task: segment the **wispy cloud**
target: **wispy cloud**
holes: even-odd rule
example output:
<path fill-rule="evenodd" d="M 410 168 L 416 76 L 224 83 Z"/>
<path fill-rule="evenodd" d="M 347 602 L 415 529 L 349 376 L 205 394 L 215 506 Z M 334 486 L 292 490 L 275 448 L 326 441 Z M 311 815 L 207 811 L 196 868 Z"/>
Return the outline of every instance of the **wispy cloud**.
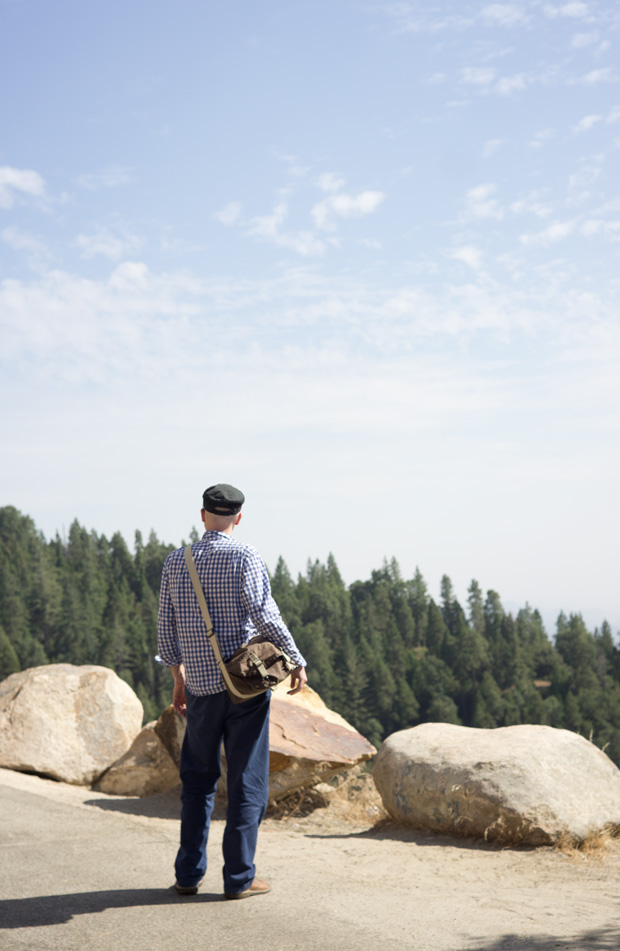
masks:
<path fill-rule="evenodd" d="M 569 80 L 570 84 L 581 84 L 589 86 L 595 85 L 601 83 L 610 83 L 618 81 L 618 75 L 616 69 L 609 67 L 602 68 L 590 71 L 579 78 L 574 80 Z"/>
<path fill-rule="evenodd" d="M 99 191 L 100 188 L 117 188 L 121 185 L 128 185 L 133 176 L 133 169 L 127 165 L 112 165 L 107 168 L 102 168 L 95 172 L 87 172 L 77 177 L 76 181 L 80 188 L 85 188 L 89 191 Z"/>
<path fill-rule="evenodd" d="M 587 237 L 591 237 L 601 235 L 605 235 L 616 241 L 620 240 L 620 219 L 613 220 L 597 218 L 589 218 L 581 225 L 581 233 Z"/>
<path fill-rule="evenodd" d="M 325 241 L 320 239 L 311 231 L 303 230 L 284 232 L 282 227 L 288 215 L 288 206 L 282 201 L 276 206 L 271 214 L 262 216 L 257 216 L 251 219 L 250 226 L 246 231 L 246 235 L 261 239 L 280 247 L 292 250 L 304 257 L 314 257 L 323 255 L 328 245 Z"/>
<path fill-rule="evenodd" d="M 319 229 L 326 230 L 334 230 L 336 218 L 356 218 L 365 216 L 374 212 L 384 200 L 385 196 L 383 192 L 372 190 L 367 190 L 354 194 L 340 192 L 333 194 L 314 205 L 311 211 L 311 216 Z"/>
<path fill-rule="evenodd" d="M 335 173 L 330 172 L 324 173 L 317 179 L 317 186 L 323 191 L 329 193 L 336 192 L 343 188 L 346 183 L 345 179 L 344 179 Z"/>
<path fill-rule="evenodd" d="M 242 206 L 239 201 L 234 201 L 227 204 L 217 212 L 214 213 L 213 217 L 221 223 L 229 227 L 236 223 L 241 216 Z"/>
<path fill-rule="evenodd" d="M 551 214 L 552 210 L 550 205 L 540 199 L 541 197 L 536 191 L 528 195 L 524 198 L 518 199 L 510 204 L 509 209 L 514 215 L 531 214 L 539 218 L 546 218 Z"/>
<path fill-rule="evenodd" d="M 127 184 L 131 181 L 133 174 L 133 169 L 128 166 L 119 166 L 112 166 L 96 171 L 82 174 L 77 177 L 76 182 L 80 187 L 92 191 L 96 191 L 106 188 L 115 188 Z"/>
<path fill-rule="evenodd" d="M 491 67 L 466 67 L 461 70 L 461 83 L 466 84 L 483 87 L 488 87 L 494 82 L 497 72 L 495 68 Z"/>
<path fill-rule="evenodd" d="M 476 21 L 476 16 L 464 16 L 459 14 L 449 15 L 442 15 L 432 8 L 428 9 L 420 8 L 419 4 L 403 2 L 396 2 L 387 4 L 385 9 L 388 16 L 392 19 L 398 32 L 407 33 L 431 32 L 436 33 L 451 29 L 461 29 L 472 25 Z"/>
<path fill-rule="evenodd" d="M 482 153 L 484 158 L 488 158 L 497 152 L 502 146 L 506 144 L 507 140 L 499 138 L 501 139 L 492 139 L 485 142 Z"/>
<path fill-rule="evenodd" d="M 482 20 L 499 25 L 510 27 L 523 23 L 527 18 L 524 9 L 520 6 L 512 4 L 490 4 L 482 9 L 479 15 Z"/>
<path fill-rule="evenodd" d="M 537 132 L 529 144 L 531 148 L 538 149 L 542 147 L 547 142 L 555 138 L 556 132 L 552 129 L 548 128 Z"/>
<path fill-rule="evenodd" d="M 480 269 L 482 262 L 482 252 L 478 247 L 471 245 L 465 245 L 452 250 L 449 256 L 454 260 L 459 261 L 476 271 Z"/>
<path fill-rule="evenodd" d="M 52 255 L 47 245 L 41 238 L 14 227 L 7 227 L 2 230 L 1 236 L 2 240 L 7 246 L 16 251 L 25 253 L 31 267 L 38 272 L 44 272 L 49 266 L 52 260 Z"/>
<path fill-rule="evenodd" d="M 255 362 L 258 354 L 268 367 L 282 365 L 283 354 L 294 352 L 303 329 L 303 345 L 313 352 L 295 356 L 310 368 L 315 363 L 317 350 L 339 354 L 338 359 L 348 364 L 364 352 L 370 362 L 415 355 L 426 340 L 433 349 L 433 339 L 456 340 L 481 333 L 500 334 L 504 341 L 524 333 L 545 338 L 550 332 L 563 334 L 567 346 L 589 330 L 593 314 L 593 302 L 573 298 L 552 286 L 528 286 L 520 290 L 493 282 L 449 284 L 439 293 L 428 293 L 416 285 L 378 286 L 359 280 L 328 279 L 309 268 L 288 268 L 279 278 L 251 281 L 204 281 L 187 273 L 155 272 L 138 260 L 114 266 L 106 280 L 92 280 L 56 270 L 33 281 L 5 281 L 0 284 L 0 307 L 5 317 L 3 358 L 44 369 L 48 375 L 114 380 L 134 364 L 136 378 L 158 379 L 162 368 L 168 366 L 173 376 L 187 374 L 187 367 L 203 360 L 202 341 L 210 341 L 214 325 L 219 327 L 218 345 L 209 357 L 214 366 L 226 366 L 230 352 L 237 351 L 240 361 Z M 474 244 L 462 244 L 448 254 L 475 271 L 482 262 L 482 251 Z M 541 240 L 557 241 L 574 230 L 575 222 L 553 222 Z M 596 305 L 609 329 L 618 326 L 613 305 L 607 310 L 602 296 Z M 223 309 L 227 315 L 225 328 L 220 323 Z"/>
<path fill-rule="evenodd" d="M 480 185 L 468 190 L 465 197 L 465 213 L 467 217 L 478 219 L 491 219 L 500 220 L 504 217 L 504 213 L 502 209 L 494 195 L 496 191 L 496 186 L 491 183 Z"/>
<path fill-rule="evenodd" d="M 559 6 L 548 4 L 543 7 L 543 11 L 547 17 L 554 19 L 559 17 L 578 18 L 584 18 L 588 16 L 590 12 L 589 8 L 589 4 L 582 2 L 570 2 Z"/>
<path fill-rule="evenodd" d="M 258 236 L 264 238 L 275 238 L 278 234 L 280 228 L 286 218 L 288 213 L 288 209 L 286 203 L 279 203 L 270 215 L 257 216 L 252 219 L 251 227 L 248 231 L 248 234 Z"/>
<path fill-rule="evenodd" d="M 464 67 L 460 73 L 460 85 L 472 86 L 484 93 L 494 93 L 504 96 L 525 90 L 530 84 L 532 80 L 526 73 L 520 73 L 508 76 L 499 76 L 496 67 Z"/>
<path fill-rule="evenodd" d="M 429 85 L 440 85 L 444 83 L 448 80 L 448 75 L 444 72 L 436 72 L 425 78 L 424 82 Z"/>
<path fill-rule="evenodd" d="M 12 207 L 15 201 L 16 195 L 27 196 L 41 198 L 45 196 L 45 182 L 42 176 L 35 171 L 28 169 L 19 169 L 8 166 L 0 166 L 0 207 L 7 209 Z"/>
<path fill-rule="evenodd" d="M 136 255 L 144 245 L 144 240 L 138 236 L 129 234 L 115 235 L 107 229 L 103 228 L 90 235 L 81 234 L 76 238 L 75 243 L 79 250 L 82 257 L 86 259 L 91 259 L 97 256 L 102 256 L 112 261 L 117 261 L 124 257 Z"/>
<path fill-rule="evenodd" d="M 555 221 L 542 231 L 535 234 L 524 234 L 520 236 L 520 242 L 524 245 L 541 245 L 546 246 L 556 243 L 565 239 L 574 233 L 576 229 L 576 223 L 573 219 L 566 221 Z"/>
<path fill-rule="evenodd" d="M 581 49 L 592 45 L 598 41 L 600 35 L 595 31 L 591 31 L 589 32 L 575 33 L 571 40 L 571 47 L 575 49 Z"/>
<path fill-rule="evenodd" d="M 574 126 L 573 131 L 578 134 L 587 131 L 603 120 L 603 116 L 596 114 L 591 114 L 584 117 Z"/>

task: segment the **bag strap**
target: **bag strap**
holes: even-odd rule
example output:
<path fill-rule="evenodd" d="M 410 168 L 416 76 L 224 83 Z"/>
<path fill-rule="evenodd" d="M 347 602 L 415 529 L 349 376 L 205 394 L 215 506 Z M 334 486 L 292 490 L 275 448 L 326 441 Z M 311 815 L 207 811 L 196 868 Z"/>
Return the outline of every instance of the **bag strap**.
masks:
<path fill-rule="evenodd" d="M 185 546 L 184 553 L 185 561 L 203 617 L 206 627 L 206 633 L 213 650 L 228 690 L 238 697 L 246 699 L 247 695 L 237 690 L 233 683 L 223 660 L 204 595 L 203 589 L 199 579 L 192 551 L 192 544 Z"/>

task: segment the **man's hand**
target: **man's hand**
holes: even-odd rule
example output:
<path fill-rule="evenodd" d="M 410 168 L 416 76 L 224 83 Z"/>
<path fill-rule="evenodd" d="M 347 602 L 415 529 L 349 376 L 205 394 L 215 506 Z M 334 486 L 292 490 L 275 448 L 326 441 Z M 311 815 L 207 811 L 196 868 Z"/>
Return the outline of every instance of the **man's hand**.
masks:
<path fill-rule="evenodd" d="M 174 679 L 173 696 L 172 702 L 175 710 L 180 716 L 186 716 L 186 705 L 185 686 L 184 669 L 182 665 L 171 668 Z"/>
<path fill-rule="evenodd" d="M 291 674 L 291 685 L 292 689 L 287 692 L 290 695 L 295 694 L 302 690 L 307 681 L 307 674 L 304 666 L 298 666 Z"/>

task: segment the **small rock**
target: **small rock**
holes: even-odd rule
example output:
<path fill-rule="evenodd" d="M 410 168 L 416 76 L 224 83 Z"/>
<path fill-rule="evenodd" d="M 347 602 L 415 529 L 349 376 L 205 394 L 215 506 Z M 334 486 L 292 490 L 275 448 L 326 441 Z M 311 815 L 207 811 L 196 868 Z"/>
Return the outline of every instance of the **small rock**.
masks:
<path fill-rule="evenodd" d="M 171 703 L 167 709 L 163 711 L 159 718 L 155 723 L 154 730 L 177 767 L 180 767 L 181 749 L 185 732 L 186 723 L 185 718 L 176 713 Z"/>

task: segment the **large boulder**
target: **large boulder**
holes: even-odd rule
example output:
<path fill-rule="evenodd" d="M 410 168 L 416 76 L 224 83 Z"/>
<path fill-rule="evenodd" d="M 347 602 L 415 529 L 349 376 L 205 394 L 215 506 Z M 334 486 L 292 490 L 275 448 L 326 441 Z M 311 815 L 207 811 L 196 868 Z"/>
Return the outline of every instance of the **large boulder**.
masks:
<path fill-rule="evenodd" d="M 297 694 L 289 696 L 290 683 L 287 679 L 276 687 L 271 700 L 269 744 L 269 796 L 271 801 L 276 801 L 297 790 L 312 787 L 337 773 L 341 773 L 371 758 L 376 752 L 376 748 L 342 717 L 329 709 L 316 692 L 307 685 Z M 222 798 L 226 793 L 225 757 L 223 757 L 223 770 L 217 793 Z"/>
<path fill-rule="evenodd" d="M 142 797 L 169 790 L 179 783 L 179 773 L 178 768 L 159 736 L 157 730 L 157 721 L 152 721 L 143 728 L 125 754 L 109 768 L 94 786 L 95 791 L 111 794 Z"/>
<path fill-rule="evenodd" d="M 508 844 L 547 845 L 564 838 L 577 843 L 606 828 L 620 827 L 620 771 L 603 752 L 578 734 L 546 726 L 524 725 L 489 730 L 468 728 L 444 723 L 428 723 L 390 735 L 384 742 L 374 763 L 373 776 L 388 813 L 398 821 L 419 828 L 447 834 L 479 837 Z"/>
<path fill-rule="evenodd" d="M 70 783 L 87 785 L 93 782 L 114 762 L 125 753 L 140 730 L 143 716 L 142 705 L 132 689 L 111 670 L 100 666 L 76 666 L 68 664 L 57 664 L 33 668 L 11 675 L 0 683 L 0 765 L 17 770 L 37 773 Z"/>

